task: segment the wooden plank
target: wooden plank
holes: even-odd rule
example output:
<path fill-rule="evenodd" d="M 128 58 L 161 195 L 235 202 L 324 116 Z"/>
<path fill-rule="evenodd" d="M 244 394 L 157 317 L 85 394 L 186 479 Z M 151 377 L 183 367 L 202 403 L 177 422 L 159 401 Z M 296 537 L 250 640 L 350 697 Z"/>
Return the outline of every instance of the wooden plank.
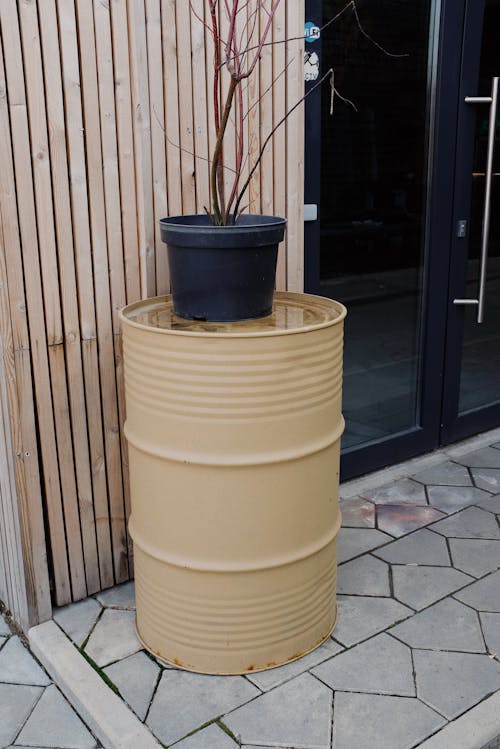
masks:
<path fill-rule="evenodd" d="M 166 294 L 170 286 L 166 245 L 161 240 L 159 220 L 167 215 L 167 179 L 165 139 L 163 80 L 162 30 L 161 19 L 160 0 L 146 0 L 148 65 L 149 83 L 149 97 L 151 133 L 153 195 L 153 205 L 154 211 L 153 222 L 154 240 L 156 263 L 156 294 Z"/>
<path fill-rule="evenodd" d="M 45 79 L 47 121 L 48 125 L 53 197 L 64 330 L 67 377 L 78 499 L 80 514 L 82 545 L 85 562 L 87 590 L 89 594 L 100 589 L 99 567 L 98 562 L 92 487 L 87 432 L 85 394 L 80 339 L 80 326 L 75 265 L 73 252 L 68 252 L 68 248 L 74 245 L 72 226 L 71 203 L 67 161 L 63 90 L 56 9 L 54 0 L 48 0 L 44 5 L 44 12 L 39 15 Z M 53 355 L 54 361 L 61 356 L 59 351 Z M 73 589 L 73 596 L 78 597 Z"/>
<path fill-rule="evenodd" d="M 252 169 L 257 160 L 260 149 L 260 107 L 259 103 L 260 95 L 260 64 L 258 64 L 248 81 L 248 114 L 247 123 L 249 142 L 248 147 L 249 161 L 249 169 Z M 261 213 L 261 165 L 254 172 L 246 198 L 243 201 L 243 205 L 249 204 L 249 213 Z M 258 43 L 260 32 L 260 18 L 254 24 L 252 15 L 249 19 L 249 28 L 252 35 L 249 43 L 250 47 L 255 47 Z M 250 14 L 255 9 L 256 5 L 252 2 L 249 7 Z M 255 55 L 255 50 L 249 53 L 250 62 Z"/>
<path fill-rule="evenodd" d="M 127 13 L 126 0 L 112 0 L 111 6 L 112 18 L 111 26 L 113 46 L 113 58 L 115 74 L 115 97 L 121 206 L 126 289 L 128 303 L 140 299 L 140 269 L 137 236 L 136 195 L 132 109 Z"/>
<path fill-rule="evenodd" d="M 76 0 L 79 40 L 88 179 L 88 188 L 91 222 L 92 254 L 94 273 L 94 288 L 99 350 L 99 366 L 101 386 L 104 435 L 113 557 L 115 581 L 120 582 L 128 579 L 125 516 L 121 470 L 121 460 L 113 337 L 107 246 L 104 185 L 103 182 L 97 68 L 92 6 L 85 0 Z"/>
<path fill-rule="evenodd" d="M 289 291 L 302 292 L 304 283 L 304 223 L 303 218 L 304 196 L 304 117 L 302 105 L 289 117 L 286 124 L 287 140 L 287 213 L 288 219 L 287 242 L 287 287 Z M 304 94 L 304 78 L 303 67 L 304 49 L 303 34 L 305 14 L 304 0 L 297 0 L 292 9 L 287 6 L 287 38 L 292 40 L 287 45 L 287 63 L 291 63 L 287 69 L 287 106 L 289 110 Z"/>
<path fill-rule="evenodd" d="M 120 436 L 122 452 L 122 470 L 123 476 L 126 519 L 130 518 L 131 510 L 129 467 L 128 446 L 124 431 L 126 415 L 124 376 L 123 357 L 122 336 L 117 334 L 115 337 L 116 373 L 117 377 L 119 413 L 120 419 Z M 133 577 L 133 543 L 127 528 L 127 541 L 129 568 L 130 577 Z"/>
<path fill-rule="evenodd" d="M 37 9 L 35 5 L 23 3 L 19 6 L 24 55 L 26 88 L 30 129 L 39 243 L 49 351 L 49 365 L 51 377 L 62 497 L 64 513 L 73 599 L 85 598 L 87 593 L 76 481 L 73 455 L 69 409 L 67 401 L 66 368 L 63 350 L 61 356 L 52 349 L 62 343 L 63 335 L 59 279 L 59 267 L 56 246 L 50 158 L 46 117 L 46 105 Z M 99 588 L 99 580 L 94 580 L 93 569 L 97 560 L 94 529 L 90 527 L 90 534 L 92 551 L 90 573 L 91 587 L 94 591 Z M 75 290 L 73 285 L 71 304 L 74 304 Z M 69 330 L 70 335 L 75 335 L 75 331 Z M 55 83 L 51 80 L 50 89 Z"/>
<path fill-rule="evenodd" d="M 181 214 L 183 205 L 182 196 L 182 181 L 179 177 L 181 170 L 180 136 L 177 61 L 177 43 L 176 4 L 175 0 L 166 0 L 162 3 L 161 11 L 163 58 L 164 116 L 166 148 L 168 211 L 169 216 Z"/>
<path fill-rule="evenodd" d="M 4 48 L 7 89 L 9 102 L 11 135 L 17 197 L 22 209 L 19 213 L 19 224 L 24 268 L 30 271 L 25 273 L 26 293 L 33 367 L 36 374 L 34 381 L 41 443 L 43 447 L 42 455 L 48 519 L 51 534 L 55 589 L 57 603 L 63 604 L 71 601 L 70 577 L 66 549 L 64 521 L 60 485 L 47 349 L 45 321 L 40 313 L 44 308 L 42 290 L 31 162 L 31 153 L 24 85 L 20 35 L 15 0 L 9 0 L 0 4 L 0 18 Z M 3 166 L 2 175 L 7 171 Z"/>
<path fill-rule="evenodd" d="M 70 183 L 70 192 L 73 227 L 73 243 L 77 277 L 85 395 L 86 403 L 92 405 L 87 410 L 89 458 L 90 462 L 101 583 L 103 587 L 111 586 L 114 581 L 106 474 L 104 459 L 105 453 L 102 422 L 101 391 L 97 350 L 97 331 L 93 279 L 92 249 L 89 222 L 88 190 L 78 49 L 75 10 L 73 0 L 57 1 L 57 6 L 65 106 L 66 110 L 65 127 Z M 82 435 L 87 432 L 83 426 Z"/>
<path fill-rule="evenodd" d="M 189 2 L 176 3 L 177 53 L 177 73 L 179 82 L 178 93 L 180 145 L 181 149 L 180 157 L 181 167 L 180 173 L 182 186 L 183 214 L 197 213 L 196 195 L 194 144 L 194 133 L 192 87 L 191 34 L 191 16 Z"/>
<path fill-rule="evenodd" d="M 148 66 L 147 55 L 146 22 L 144 0 L 127 3 L 129 30 L 131 75 L 134 142 L 136 175 L 138 232 L 141 275 L 141 292 L 143 297 L 153 296 L 156 291 L 156 272 L 154 251 L 153 204 L 151 148 L 151 132 L 149 106 Z"/>
<path fill-rule="evenodd" d="M 273 127 L 277 125 L 286 114 L 286 48 L 283 42 L 286 38 L 286 4 L 282 1 L 278 7 L 273 24 L 273 81 L 280 77 L 274 85 L 272 97 L 273 105 Z M 284 123 L 275 133 L 273 140 L 274 213 L 279 216 L 286 216 L 286 186 L 287 182 L 286 127 Z M 287 281 L 286 262 L 286 240 L 280 246 L 278 256 L 276 288 L 281 291 L 285 290 Z"/>
<path fill-rule="evenodd" d="M 259 123 L 260 129 L 260 141 L 262 145 L 265 139 L 272 130 L 273 124 L 273 47 L 269 42 L 273 41 L 272 28 L 267 38 L 268 43 L 262 50 L 259 67 L 260 103 Z M 263 214 L 274 215 L 274 179 L 273 156 L 273 142 L 271 141 L 267 146 L 262 158 L 260 174 L 261 198 L 261 210 Z M 260 19 L 260 34 L 264 33 L 267 17 L 261 10 Z"/>
<path fill-rule="evenodd" d="M 205 208 L 210 211 L 210 182 L 208 158 L 209 158 L 207 125 L 207 92 L 206 88 L 207 68 L 205 54 L 205 28 L 203 23 L 195 17 L 191 18 L 191 48 L 192 82 L 194 147 L 195 156 L 197 213 L 205 213 Z M 205 3 L 200 9 L 200 18 L 204 18 L 202 13 L 205 8 Z"/>
<path fill-rule="evenodd" d="M 99 95 L 102 151 L 102 164 L 106 218 L 106 225 L 113 328 L 115 333 L 120 330 L 118 312 L 126 303 L 125 277 L 123 253 L 120 192 L 117 144 L 117 130 L 115 106 L 113 57 L 110 22 L 111 24 L 109 3 L 94 0 L 94 22 Z"/>
<path fill-rule="evenodd" d="M 226 168 L 224 174 L 225 196 L 227 201 L 229 198 L 234 182 L 236 162 L 236 123 L 233 108 L 225 135 L 223 152 L 224 164 Z M 219 4 L 219 26 L 222 43 L 221 55 L 223 62 L 225 58 L 225 43 L 228 39 L 229 27 L 229 21 L 224 2 Z M 220 85 L 221 91 L 221 117 L 226 102 L 230 81 L 230 76 L 225 65 L 222 65 Z M 244 206 L 248 202 L 248 199 L 243 201 Z"/>
<path fill-rule="evenodd" d="M 0 172 L 0 320 L 6 376 L 10 431 L 11 449 L 14 455 L 14 475 L 18 502 L 24 565 L 24 581 L 26 593 L 28 620 L 24 622 L 20 613 L 20 625 L 27 627 L 51 617 L 50 591 L 39 468 L 31 370 L 24 284 L 13 171 L 2 44 L 0 34 L 0 131 L 6 136 L 0 140 L 0 162 L 4 166 Z"/>

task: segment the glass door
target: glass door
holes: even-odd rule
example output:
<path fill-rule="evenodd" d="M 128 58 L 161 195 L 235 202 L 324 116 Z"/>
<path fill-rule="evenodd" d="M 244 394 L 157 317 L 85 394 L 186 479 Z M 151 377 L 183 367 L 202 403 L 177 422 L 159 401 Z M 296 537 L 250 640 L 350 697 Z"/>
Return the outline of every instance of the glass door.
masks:
<path fill-rule="evenodd" d="M 449 442 L 498 425 L 500 421 L 500 123 L 500 107 L 498 103 L 498 80 L 500 76 L 500 46 L 498 40 L 500 25 L 500 0 L 469 0 L 466 10 L 459 100 L 452 237 L 448 328 L 443 399 L 442 442 Z"/>

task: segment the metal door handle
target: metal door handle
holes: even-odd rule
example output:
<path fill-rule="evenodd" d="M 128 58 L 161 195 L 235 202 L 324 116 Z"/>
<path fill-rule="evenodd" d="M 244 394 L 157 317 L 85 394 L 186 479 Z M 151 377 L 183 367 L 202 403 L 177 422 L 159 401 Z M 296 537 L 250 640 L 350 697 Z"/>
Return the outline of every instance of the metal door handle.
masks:
<path fill-rule="evenodd" d="M 491 195 L 496 122 L 497 110 L 499 77 L 493 77 L 491 97 L 465 97 L 465 102 L 474 104 L 489 103 L 490 107 L 487 159 L 485 178 L 485 194 L 482 229 L 481 248 L 481 261 L 478 299 L 455 299 L 453 304 L 460 305 L 477 304 L 478 308 L 477 323 L 483 323 L 484 315 L 488 253 L 491 207 Z"/>

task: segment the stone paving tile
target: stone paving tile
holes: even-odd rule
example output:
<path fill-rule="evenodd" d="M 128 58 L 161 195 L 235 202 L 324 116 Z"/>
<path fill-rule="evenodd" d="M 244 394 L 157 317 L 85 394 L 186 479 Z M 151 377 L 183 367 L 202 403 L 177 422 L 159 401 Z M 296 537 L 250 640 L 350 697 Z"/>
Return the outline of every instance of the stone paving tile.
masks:
<path fill-rule="evenodd" d="M 237 749 L 238 746 L 218 725 L 212 724 L 206 728 L 181 741 L 175 745 L 175 749 Z"/>
<path fill-rule="evenodd" d="M 256 697 L 260 693 L 258 689 L 243 677 L 206 676 L 183 671 L 167 670 L 163 674 L 151 706 L 146 723 L 160 741 L 167 744 L 174 743 L 204 724 Z"/>
<path fill-rule="evenodd" d="M 477 487 L 495 494 L 500 492 L 500 469 L 478 468 L 476 469 L 471 469 L 474 481 Z"/>
<path fill-rule="evenodd" d="M 392 569 L 394 592 L 394 597 L 402 603 L 418 610 L 424 608 L 464 586 L 469 582 L 473 582 L 473 578 L 452 568 L 424 566 L 398 566 L 394 565 Z"/>
<path fill-rule="evenodd" d="M 403 538 L 401 538 L 373 552 L 374 555 L 390 563 L 403 564 L 424 564 L 442 566 L 450 566 L 450 560 L 445 539 L 441 536 L 434 533 L 426 529 L 422 529 Z"/>
<path fill-rule="evenodd" d="M 497 571 L 478 581 L 458 593 L 454 594 L 456 598 L 479 611 L 490 612 L 500 612 L 500 571 Z"/>
<path fill-rule="evenodd" d="M 481 577 L 499 568 L 500 566 L 500 540 L 496 541 L 477 539 L 460 539 L 450 538 L 449 543 L 454 567 L 476 577 Z"/>
<path fill-rule="evenodd" d="M 23 645 L 18 636 L 13 636 L 8 641 L 0 652 L 0 682 L 7 682 L 17 684 L 43 686 L 50 684 L 51 680 L 38 664 L 31 654 Z"/>
<path fill-rule="evenodd" d="M 465 487 L 472 486 L 472 481 L 469 473 L 466 467 L 451 461 L 447 461 L 443 463 L 421 471 L 413 476 L 412 478 L 422 483 L 429 485 L 462 486 Z"/>
<path fill-rule="evenodd" d="M 85 648 L 85 652 L 100 666 L 104 666 L 138 652 L 143 647 L 136 636 L 135 627 L 135 612 L 122 610 L 106 609 L 93 631 Z"/>
<path fill-rule="evenodd" d="M 324 644 L 305 656 L 297 660 L 282 666 L 246 676 L 250 681 L 263 691 L 267 691 L 303 673 L 325 660 L 342 651 L 343 647 L 330 638 Z"/>
<path fill-rule="evenodd" d="M 379 505 L 383 504 L 396 505 L 410 503 L 408 504 L 425 505 L 427 502 L 424 485 L 410 479 L 402 479 L 372 491 L 367 491 L 363 492 L 362 496 Z"/>
<path fill-rule="evenodd" d="M 500 613 L 481 613 L 480 618 L 485 639 L 488 651 L 500 660 Z"/>
<path fill-rule="evenodd" d="M 477 655 L 464 653 L 438 652 L 414 650 L 414 658 L 418 697 L 447 717 L 450 721 L 494 691 L 500 688 L 500 663 L 486 655 Z"/>
<path fill-rule="evenodd" d="M 454 513 L 472 504 L 475 504 L 491 496 L 482 490 L 475 487 L 459 487 L 431 486 L 427 488 L 430 505 L 446 513 Z"/>
<path fill-rule="evenodd" d="M 0 636 L 0 651 L 2 647 L 7 640 L 9 638 Z"/>
<path fill-rule="evenodd" d="M 95 597 L 104 606 L 112 608 L 118 608 L 122 609 L 135 610 L 135 589 L 134 582 L 130 581 L 107 590 L 97 593 Z"/>
<path fill-rule="evenodd" d="M 469 538 L 500 539 L 500 528 L 494 516 L 486 511 L 474 507 L 470 507 L 444 520 L 438 522 L 433 525 L 432 530 L 449 537 Z"/>
<path fill-rule="evenodd" d="M 412 618 L 396 625 L 389 632 L 413 648 L 441 650 L 451 650 L 475 653 L 484 653 L 485 649 L 478 618 L 474 611 L 451 598 L 448 598 L 416 614 Z"/>
<path fill-rule="evenodd" d="M 335 695 L 334 720 L 334 749 L 410 749 L 425 739 L 446 723 L 444 718 L 415 698 L 337 692 Z"/>
<path fill-rule="evenodd" d="M 10 629 L 7 623 L 1 615 L 0 616 L 0 635 L 3 636 L 9 636 L 12 634 Z"/>
<path fill-rule="evenodd" d="M 427 506 L 405 505 L 382 505 L 377 508 L 377 525 L 379 529 L 388 533 L 395 537 L 399 537 L 436 521 L 446 516 L 437 509 Z"/>
<path fill-rule="evenodd" d="M 394 638 L 383 633 L 332 658 L 313 669 L 312 673 L 334 690 L 362 692 L 406 696 L 416 696 L 413 674 L 413 669 L 410 649 Z"/>
<path fill-rule="evenodd" d="M 67 749 L 96 749 L 96 741 L 55 685 L 51 685 L 44 692 L 18 737 L 16 743 L 29 746 L 37 745 L 51 749 L 55 747 L 63 747 Z"/>
<path fill-rule="evenodd" d="M 500 457 L 498 454 L 498 450 L 492 447 L 484 447 L 486 448 L 479 449 L 462 456 L 457 459 L 462 465 L 474 468 L 500 468 Z"/>
<path fill-rule="evenodd" d="M 357 596 L 338 596 L 339 612 L 339 621 L 333 633 L 334 638 L 347 647 L 356 644 L 365 639 L 384 630 L 393 624 L 411 615 L 413 611 L 400 603 L 390 598 L 380 598 Z"/>
<path fill-rule="evenodd" d="M 360 497 L 348 499 L 340 499 L 339 503 L 342 516 L 342 523 L 343 527 L 358 528 L 375 528 L 375 506 L 370 502 Z"/>
<path fill-rule="evenodd" d="M 338 539 L 337 556 L 339 564 L 362 554 L 392 540 L 391 536 L 374 529 L 348 528 L 341 528 Z"/>
<path fill-rule="evenodd" d="M 42 687 L 7 684 L 0 684 L 0 747 L 8 746 L 16 737 L 43 691 Z"/>
<path fill-rule="evenodd" d="M 86 599 L 54 610 L 53 617 L 56 622 L 73 641 L 78 646 L 82 645 L 85 640 L 88 636 L 98 617 L 102 609 L 101 605 L 93 598 Z"/>
<path fill-rule="evenodd" d="M 342 594 L 355 595 L 390 596 L 389 575 L 389 568 L 388 564 L 370 555 L 366 555 L 340 565 L 338 569 L 337 582 L 337 593 Z"/>
<path fill-rule="evenodd" d="M 272 746 L 289 746 L 295 749 L 330 749 L 332 714 L 332 691 L 309 674 L 304 674 L 265 694 L 222 718 L 223 722 L 243 744 L 268 744 Z"/>
<path fill-rule="evenodd" d="M 160 672 L 159 666 L 143 652 L 139 652 L 107 667 L 103 670 L 119 690 L 121 695 L 142 721 L 145 719 L 149 706 Z"/>
<path fill-rule="evenodd" d="M 483 501 L 476 503 L 479 507 L 487 511 L 500 515 L 500 494 L 493 497 L 489 497 Z"/>

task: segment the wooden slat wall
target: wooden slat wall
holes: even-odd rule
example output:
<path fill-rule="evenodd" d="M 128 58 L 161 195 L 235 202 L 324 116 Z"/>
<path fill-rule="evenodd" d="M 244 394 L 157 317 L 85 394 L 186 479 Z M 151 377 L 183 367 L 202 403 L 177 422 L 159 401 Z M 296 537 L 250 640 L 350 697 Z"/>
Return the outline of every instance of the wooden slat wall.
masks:
<path fill-rule="evenodd" d="M 134 573 L 126 522 L 130 508 L 126 445 L 123 436 L 124 406 L 120 332 L 117 311 L 126 303 L 169 290 L 166 253 L 159 236 L 158 218 L 183 212 L 202 212 L 209 203 L 208 158 L 213 147 L 211 66 L 212 48 L 209 32 L 189 12 L 188 0 L 0 0 L 0 249 L 0 331 L 1 337 L 0 404 L 4 427 L 0 434 L 0 467 L 5 466 L 0 492 L 1 532 L 15 534 L 9 565 L 13 569 L 13 553 L 26 580 L 18 607 L 23 622 L 46 618 L 50 610 L 43 520 L 45 516 L 54 599 L 58 606 L 125 580 Z M 251 210 L 289 215 L 288 246 L 279 252 L 278 289 L 301 290 L 303 281 L 303 116 L 299 109 L 276 134 L 253 180 L 248 200 Z M 274 23 L 273 41 L 296 36 L 299 40 L 264 48 L 257 73 L 244 92 L 251 109 L 247 170 L 270 129 L 302 95 L 304 0 L 288 3 L 283 0 Z M 5 560 L 0 562 L 0 597 L 9 596 Z M 226 163 L 235 164 L 235 139 L 226 146 Z M 205 2 L 195 0 L 201 13 Z"/>

